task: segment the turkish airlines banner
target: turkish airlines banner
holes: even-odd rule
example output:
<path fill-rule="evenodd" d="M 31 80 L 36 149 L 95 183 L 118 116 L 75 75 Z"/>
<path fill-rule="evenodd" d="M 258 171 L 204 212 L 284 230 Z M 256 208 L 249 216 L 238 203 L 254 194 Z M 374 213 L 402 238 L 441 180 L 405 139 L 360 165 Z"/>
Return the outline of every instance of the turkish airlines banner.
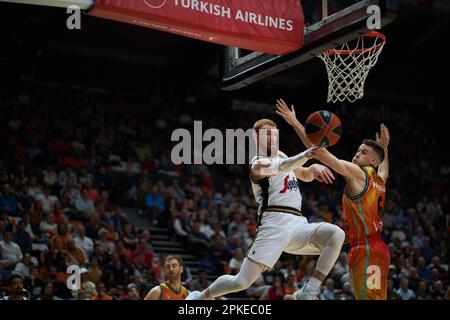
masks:
<path fill-rule="evenodd" d="M 274 54 L 286 54 L 303 46 L 304 24 L 303 12 L 299 0 L 96 0 L 94 6 L 89 14 L 95 16 L 164 31 L 205 41 L 257 51 Z"/>

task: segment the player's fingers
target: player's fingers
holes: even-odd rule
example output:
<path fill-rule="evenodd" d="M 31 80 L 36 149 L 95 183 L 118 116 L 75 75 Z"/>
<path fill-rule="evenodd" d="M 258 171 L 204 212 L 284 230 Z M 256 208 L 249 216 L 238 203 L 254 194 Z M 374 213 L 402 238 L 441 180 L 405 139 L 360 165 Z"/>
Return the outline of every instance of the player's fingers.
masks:
<path fill-rule="evenodd" d="M 379 135 L 377 131 L 376 134 L 376 141 L 379 141 Z"/>

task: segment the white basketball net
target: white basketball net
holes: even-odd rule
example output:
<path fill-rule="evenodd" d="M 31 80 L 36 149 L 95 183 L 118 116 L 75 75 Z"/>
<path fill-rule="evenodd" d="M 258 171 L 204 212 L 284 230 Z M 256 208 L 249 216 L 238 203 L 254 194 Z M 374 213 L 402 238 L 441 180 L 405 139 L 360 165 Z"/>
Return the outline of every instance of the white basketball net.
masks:
<path fill-rule="evenodd" d="M 345 100 L 352 102 L 363 97 L 364 93 L 364 84 L 371 68 L 377 63 L 378 57 L 382 50 L 386 41 L 385 36 L 377 32 L 373 31 L 358 38 L 354 47 L 350 49 L 351 43 L 345 43 L 338 49 L 333 49 L 327 50 L 318 55 L 325 63 L 328 75 L 328 95 L 327 102 L 336 102 Z"/>

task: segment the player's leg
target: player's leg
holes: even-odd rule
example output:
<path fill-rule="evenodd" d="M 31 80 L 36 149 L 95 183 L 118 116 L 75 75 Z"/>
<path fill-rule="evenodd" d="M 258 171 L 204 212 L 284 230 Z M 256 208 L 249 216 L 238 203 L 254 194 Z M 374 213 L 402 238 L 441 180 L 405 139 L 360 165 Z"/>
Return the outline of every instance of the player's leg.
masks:
<path fill-rule="evenodd" d="M 344 231 L 335 225 L 327 223 L 313 224 L 302 223 L 298 227 L 295 236 L 285 250 L 287 252 L 297 254 L 313 254 L 320 255 L 312 276 L 306 285 L 301 289 L 294 293 L 293 299 L 312 299 L 320 293 L 320 286 L 334 265 L 340 253 L 345 236 Z"/>
<path fill-rule="evenodd" d="M 224 275 L 215 280 L 209 287 L 202 292 L 195 291 L 190 294 L 185 300 L 201 300 L 213 298 L 221 296 L 230 293 L 244 290 L 250 287 L 255 281 L 265 268 L 265 266 L 259 263 L 254 262 L 248 258 L 245 258 L 238 274 L 233 276 L 229 275 Z"/>
<path fill-rule="evenodd" d="M 371 242 L 369 246 L 370 250 L 368 257 L 367 270 L 366 272 L 367 274 L 365 282 L 366 284 L 366 293 L 365 300 L 387 300 L 387 284 L 390 261 L 390 256 L 388 248 L 382 240 L 376 240 L 378 241 Z"/>
<path fill-rule="evenodd" d="M 355 295 L 355 300 L 363 300 L 364 292 L 364 277 L 365 271 L 366 251 L 364 246 L 355 246 L 351 248 L 349 254 L 349 258 L 348 262 L 349 266 L 349 270 L 352 284 Z"/>

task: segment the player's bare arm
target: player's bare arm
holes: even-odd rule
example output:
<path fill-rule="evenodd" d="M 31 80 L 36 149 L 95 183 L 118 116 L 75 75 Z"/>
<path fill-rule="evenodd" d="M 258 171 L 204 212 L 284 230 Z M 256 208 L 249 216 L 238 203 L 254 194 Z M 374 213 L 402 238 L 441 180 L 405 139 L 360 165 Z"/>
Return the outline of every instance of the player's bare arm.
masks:
<path fill-rule="evenodd" d="M 349 180 L 356 180 L 356 184 L 359 185 L 360 183 L 364 184 L 365 180 L 365 173 L 359 166 L 351 162 L 339 159 L 327 150 L 321 147 L 320 150 L 315 151 L 314 157 L 340 174 Z M 296 117 L 294 106 L 292 106 L 290 110 L 283 99 L 278 99 L 276 106 L 277 110 L 276 111 L 285 121 L 291 125 L 305 146 L 309 148 L 313 146 L 307 137 L 304 127 Z M 351 183 L 349 188 L 353 189 Z M 359 189 L 357 185 L 355 189 Z"/>
<path fill-rule="evenodd" d="M 155 287 L 151 289 L 144 299 L 145 300 L 159 300 L 160 294 L 161 296 L 161 287 L 159 286 L 155 286 Z"/>
<path fill-rule="evenodd" d="M 380 127 L 380 133 L 376 132 L 376 142 L 380 144 L 383 147 L 384 151 L 384 159 L 380 164 L 378 168 L 378 174 L 383 180 L 386 183 L 389 176 L 389 168 L 388 151 L 388 147 L 390 140 L 390 134 L 388 129 L 385 124 L 381 124 Z"/>
<path fill-rule="evenodd" d="M 292 171 L 299 168 L 304 165 L 307 161 L 313 157 L 314 151 L 318 150 L 318 147 L 312 147 L 292 157 L 271 159 L 269 158 L 260 158 L 253 162 L 251 169 L 251 176 L 254 181 L 260 180 L 265 177 L 278 175 L 281 172 L 287 172 Z"/>
<path fill-rule="evenodd" d="M 294 174 L 295 174 L 297 178 L 305 182 L 310 182 L 314 180 L 328 184 L 332 184 L 335 178 L 331 171 L 328 167 L 318 164 L 314 164 L 308 167 L 301 167 L 294 170 Z M 278 151 L 279 155 L 286 158 L 289 157 L 281 151 Z"/>
<path fill-rule="evenodd" d="M 318 164 L 314 164 L 308 167 L 303 167 L 293 170 L 297 178 L 305 182 L 310 182 L 314 180 L 328 184 L 332 184 L 335 179 L 334 175 L 328 167 Z"/>

